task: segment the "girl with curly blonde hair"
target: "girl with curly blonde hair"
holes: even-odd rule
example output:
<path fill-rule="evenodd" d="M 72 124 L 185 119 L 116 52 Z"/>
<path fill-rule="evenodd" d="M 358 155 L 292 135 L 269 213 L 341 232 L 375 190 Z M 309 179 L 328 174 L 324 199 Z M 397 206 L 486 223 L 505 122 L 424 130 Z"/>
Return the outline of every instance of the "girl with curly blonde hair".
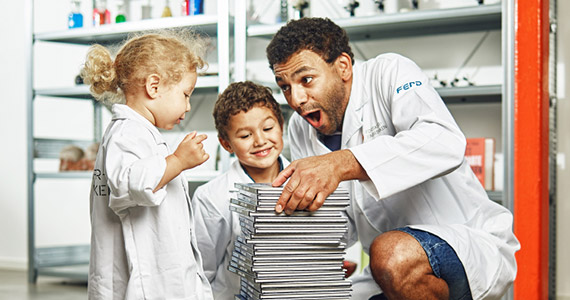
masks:
<path fill-rule="evenodd" d="M 157 128 L 170 130 L 183 119 L 190 108 L 190 96 L 195 88 L 198 70 L 204 66 L 203 54 L 207 41 L 192 32 L 161 32 L 144 34 L 127 40 L 114 59 L 108 49 L 97 44 L 90 48 L 81 74 L 85 82 L 90 85 L 91 93 L 97 100 L 112 104 L 112 120 L 102 139 L 95 163 L 90 200 L 92 235 L 88 289 L 89 299 L 213 299 L 211 288 L 204 274 L 201 256 L 197 248 L 187 182 L 181 172 L 201 164 L 209 158 L 202 145 L 206 135 L 188 134 L 172 153 Z"/>

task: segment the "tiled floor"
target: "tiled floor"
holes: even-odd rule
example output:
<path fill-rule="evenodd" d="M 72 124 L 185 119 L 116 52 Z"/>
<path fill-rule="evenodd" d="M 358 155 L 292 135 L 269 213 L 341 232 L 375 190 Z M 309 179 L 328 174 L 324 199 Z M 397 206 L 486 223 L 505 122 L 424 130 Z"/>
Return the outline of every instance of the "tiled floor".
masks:
<path fill-rule="evenodd" d="M 36 284 L 29 284 L 27 281 L 27 273 L 24 271 L 16 271 L 0 270 L 0 300 L 7 300 L 76 300 L 80 299 L 83 300 L 87 299 L 87 286 L 85 282 L 71 281 L 67 279 L 50 277 L 40 276 Z"/>

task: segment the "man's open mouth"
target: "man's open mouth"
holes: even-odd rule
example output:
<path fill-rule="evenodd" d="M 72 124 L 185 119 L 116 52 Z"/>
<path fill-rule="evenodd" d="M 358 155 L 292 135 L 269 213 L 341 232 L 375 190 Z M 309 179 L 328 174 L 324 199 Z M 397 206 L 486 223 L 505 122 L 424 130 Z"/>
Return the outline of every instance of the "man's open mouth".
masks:
<path fill-rule="evenodd" d="M 320 110 L 316 110 L 318 111 L 311 112 L 305 115 L 304 118 L 315 128 L 319 128 L 322 124 L 322 115 Z"/>

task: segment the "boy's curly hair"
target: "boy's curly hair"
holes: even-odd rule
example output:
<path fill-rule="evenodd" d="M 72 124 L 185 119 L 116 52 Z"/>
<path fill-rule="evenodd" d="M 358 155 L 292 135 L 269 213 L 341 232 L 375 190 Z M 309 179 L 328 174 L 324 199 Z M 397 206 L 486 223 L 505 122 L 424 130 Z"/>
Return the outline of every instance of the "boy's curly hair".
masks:
<path fill-rule="evenodd" d="M 218 98 L 214 106 L 213 115 L 217 131 L 220 138 L 227 141 L 228 137 L 227 131 L 228 129 L 230 118 L 242 111 L 247 112 L 253 107 L 265 107 L 271 110 L 282 128 L 284 121 L 283 115 L 279 105 L 273 96 L 270 88 L 256 84 L 249 81 L 231 83 Z"/>
<path fill-rule="evenodd" d="M 327 18 L 318 18 L 302 18 L 298 20 L 291 20 L 276 33 L 266 49 L 266 55 L 268 59 L 270 67 L 273 70 L 274 65 L 284 63 L 294 54 L 302 50 L 310 50 L 318 54 L 329 64 L 333 62 L 344 52 L 348 54 L 354 65 L 354 55 L 349 45 L 349 40 L 346 31 Z"/>

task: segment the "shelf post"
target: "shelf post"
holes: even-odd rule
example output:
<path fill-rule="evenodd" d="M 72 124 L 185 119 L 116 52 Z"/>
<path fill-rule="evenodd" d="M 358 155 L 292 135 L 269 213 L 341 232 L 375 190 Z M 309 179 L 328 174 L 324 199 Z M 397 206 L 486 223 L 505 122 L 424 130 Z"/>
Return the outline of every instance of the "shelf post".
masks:
<path fill-rule="evenodd" d="M 234 31 L 234 62 L 235 68 L 234 75 L 234 80 L 237 82 L 246 80 L 246 48 L 247 38 L 246 34 L 247 22 L 247 0 L 236 0 L 235 3 Z"/>
<path fill-rule="evenodd" d="M 518 272 L 514 285 L 514 299 L 548 299 L 549 213 L 549 175 L 548 171 L 549 139 L 549 83 L 548 79 L 549 57 L 549 0 L 518 0 L 515 6 L 515 23 L 514 113 L 514 231 L 521 244 L 521 250 L 517 252 Z"/>
<path fill-rule="evenodd" d="M 23 48 L 26 54 L 28 64 L 26 65 L 27 73 L 27 89 L 26 93 L 27 113 L 27 191 L 27 200 L 28 250 L 28 283 L 35 283 L 37 279 L 37 265 L 35 259 L 35 227 L 34 190 L 35 178 L 33 162 L 34 158 L 33 115 L 34 96 L 33 81 L 33 44 L 34 37 L 33 0 L 26 0 L 24 4 L 25 6 L 24 12 L 25 20 L 23 23 L 26 28 L 27 35 L 25 44 Z"/>

